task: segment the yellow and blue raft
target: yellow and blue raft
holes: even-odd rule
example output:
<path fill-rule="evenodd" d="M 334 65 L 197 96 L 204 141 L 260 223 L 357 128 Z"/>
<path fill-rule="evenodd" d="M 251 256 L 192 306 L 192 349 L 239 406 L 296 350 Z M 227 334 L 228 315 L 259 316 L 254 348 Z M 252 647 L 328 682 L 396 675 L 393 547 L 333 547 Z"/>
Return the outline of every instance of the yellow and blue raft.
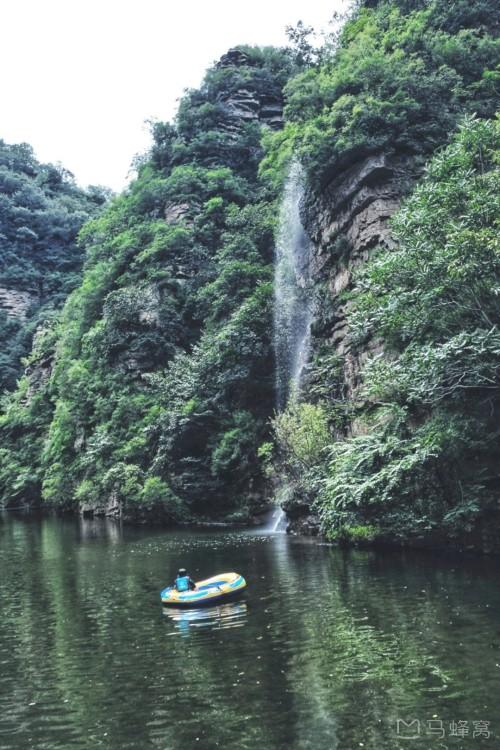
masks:
<path fill-rule="evenodd" d="M 195 590 L 179 592 L 175 587 L 168 587 L 162 590 L 160 596 L 163 605 L 175 607 L 197 607 L 207 605 L 212 605 L 232 598 L 246 588 L 246 582 L 244 578 L 236 572 L 225 573 L 197 582 Z"/>

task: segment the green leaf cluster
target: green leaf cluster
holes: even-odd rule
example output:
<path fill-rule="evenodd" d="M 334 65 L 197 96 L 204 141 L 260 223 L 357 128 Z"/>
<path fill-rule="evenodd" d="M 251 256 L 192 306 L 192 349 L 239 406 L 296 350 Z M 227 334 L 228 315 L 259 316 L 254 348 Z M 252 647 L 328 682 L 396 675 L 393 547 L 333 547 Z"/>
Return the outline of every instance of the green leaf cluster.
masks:
<path fill-rule="evenodd" d="M 382 150 L 425 157 L 446 141 L 464 112 L 475 113 L 482 117 L 493 117 L 498 100 L 500 45 L 497 34 L 500 18 L 497 4 L 490 0 L 444 3 L 439 0 L 419 3 L 405 3 L 383 0 L 372 7 L 362 4 L 344 26 L 337 45 L 320 55 L 321 64 L 309 67 L 289 81 L 285 89 L 287 123 L 283 131 L 268 137 L 268 154 L 261 167 L 262 172 L 275 184 L 282 180 L 283 172 L 292 155 L 298 156 L 307 169 L 311 184 L 318 189 L 325 187 L 337 172 L 362 157 Z"/>

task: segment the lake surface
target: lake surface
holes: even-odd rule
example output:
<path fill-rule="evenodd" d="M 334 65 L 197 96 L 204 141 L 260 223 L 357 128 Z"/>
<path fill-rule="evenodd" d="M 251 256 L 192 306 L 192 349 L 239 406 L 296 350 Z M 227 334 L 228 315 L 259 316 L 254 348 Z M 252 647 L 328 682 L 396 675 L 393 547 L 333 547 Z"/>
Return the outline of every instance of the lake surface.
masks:
<path fill-rule="evenodd" d="M 500 564 L 493 560 L 442 559 L 425 554 L 341 550 L 279 535 L 233 531 L 162 531 L 123 527 L 110 521 L 38 520 L 3 514 L 0 520 L 0 750 L 62 750 L 104 748 L 111 750 L 182 750 L 218 748 L 264 750 L 390 750 L 398 748 L 498 748 L 500 729 Z M 246 577 L 249 587 L 242 600 L 206 610 L 174 612 L 161 608 L 159 592 L 183 564 L 196 579 L 233 569 Z"/>

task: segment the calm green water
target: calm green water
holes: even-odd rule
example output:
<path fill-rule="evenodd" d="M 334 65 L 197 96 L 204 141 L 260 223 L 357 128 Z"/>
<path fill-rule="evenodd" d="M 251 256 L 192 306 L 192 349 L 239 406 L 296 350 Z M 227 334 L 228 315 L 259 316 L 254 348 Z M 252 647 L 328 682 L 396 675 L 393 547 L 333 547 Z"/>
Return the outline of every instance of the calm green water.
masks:
<path fill-rule="evenodd" d="M 111 750 L 250 748 L 257 750 L 294 750 L 426 748 L 498 748 L 500 691 L 500 615 L 499 564 L 492 561 L 442 560 L 421 555 L 359 551 L 348 553 L 285 537 L 241 532 L 162 532 L 121 528 L 112 522 L 33 520 L 2 515 L 0 521 L 0 749 L 62 750 L 104 748 Z M 241 601 L 204 611 L 177 613 L 162 610 L 157 593 L 182 563 L 198 578 L 233 569 L 246 576 L 250 587 Z M 401 735 L 415 735 L 419 726 L 397 728 L 397 720 L 420 721 L 420 740 L 403 739 Z M 478 721 L 489 722 L 490 739 L 472 734 L 486 730 Z M 450 736 L 461 729 L 471 732 L 463 738 Z"/>

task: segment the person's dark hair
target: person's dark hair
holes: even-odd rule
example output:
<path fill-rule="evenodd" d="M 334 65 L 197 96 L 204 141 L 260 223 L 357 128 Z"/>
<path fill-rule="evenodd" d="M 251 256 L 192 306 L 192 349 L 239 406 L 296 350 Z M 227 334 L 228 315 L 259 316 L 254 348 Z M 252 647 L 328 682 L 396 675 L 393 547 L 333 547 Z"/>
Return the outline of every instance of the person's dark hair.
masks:
<path fill-rule="evenodd" d="M 187 574 L 187 570 L 184 568 L 180 568 L 178 571 L 178 575 L 181 576 L 185 576 Z"/>

